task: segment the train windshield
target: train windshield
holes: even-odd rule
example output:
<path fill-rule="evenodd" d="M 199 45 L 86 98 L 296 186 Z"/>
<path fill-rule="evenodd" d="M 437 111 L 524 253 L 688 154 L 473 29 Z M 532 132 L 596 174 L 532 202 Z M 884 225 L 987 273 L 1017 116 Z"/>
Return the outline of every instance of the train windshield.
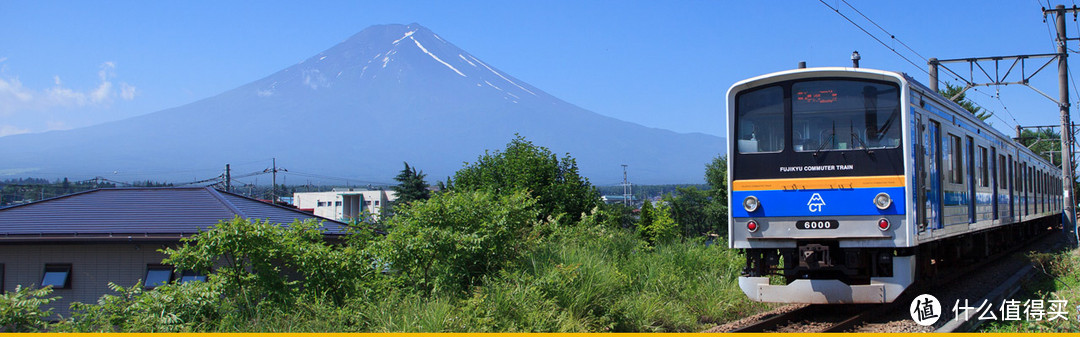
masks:
<path fill-rule="evenodd" d="M 737 151 L 742 154 L 787 152 L 790 145 L 790 152 L 815 152 L 835 150 L 858 150 L 899 148 L 901 142 L 900 111 L 900 93 L 897 85 L 882 82 L 847 79 L 823 79 L 781 83 L 740 93 L 737 97 L 736 115 L 737 139 Z"/>
<path fill-rule="evenodd" d="M 900 114 L 899 94 L 897 86 L 870 82 L 847 80 L 817 80 L 792 83 L 792 137 L 794 150 L 815 152 L 825 150 L 871 149 L 897 148 L 901 138 L 899 118 Z"/>
<path fill-rule="evenodd" d="M 774 86 L 755 90 L 740 95 L 738 108 L 739 130 L 738 152 L 743 153 L 778 152 L 784 150 L 785 137 L 784 128 L 785 128 L 783 88 L 779 86 Z"/>

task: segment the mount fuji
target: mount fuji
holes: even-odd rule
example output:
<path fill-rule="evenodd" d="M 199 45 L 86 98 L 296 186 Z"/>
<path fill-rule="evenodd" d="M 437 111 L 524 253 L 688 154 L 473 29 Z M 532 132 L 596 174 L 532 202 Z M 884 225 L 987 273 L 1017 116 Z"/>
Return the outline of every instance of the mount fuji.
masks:
<path fill-rule="evenodd" d="M 502 149 L 517 134 L 558 154 L 568 153 L 577 160 L 581 173 L 597 184 L 621 181 L 622 164 L 629 165 L 634 183 L 702 183 L 705 164 L 724 150 L 723 138 L 699 133 L 685 134 L 639 125 L 594 113 L 563 101 L 504 72 L 461 49 L 419 24 L 372 26 L 321 53 L 264 78 L 196 102 L 127 119 L 77 129 L 0 137 L 0 171 L 28 177 L 71 176 L 118 171 L 165 172 L 223 167 L 225 163 L 272 157 L 292 171 L 386 183 L 402 169 L 404 160 L 427 173 L 429 182 L 440 181 L 488 150 Z M 187 181 L 191 174 L 161 173 L 153 180 Z"/>

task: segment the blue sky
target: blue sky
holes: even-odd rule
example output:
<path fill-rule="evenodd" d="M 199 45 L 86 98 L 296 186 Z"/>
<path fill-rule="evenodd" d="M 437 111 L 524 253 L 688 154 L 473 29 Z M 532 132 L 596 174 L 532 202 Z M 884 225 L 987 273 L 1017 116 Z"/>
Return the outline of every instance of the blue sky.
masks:
<path fill-rule="evenodd" d="M 907 72 L 920 81 L 926 80 L 925 61 L 876 27 L 876 23 L 924 57 L 953 58 L 1055 52 L 1041 9 L 1046 1 L 881 1 L 851 0 L 749 1 L 430 1 L 18 1 L 0 0 L 0 95 L 0 135 L 80 127 L 135 116 L 189 103 L 264 77 L 326 49 L 369 26 L 390 23 L 419 23 L 492 65 L 555 96 L 595 112 L 652 127 L 724 135 L 724 91 L 737 80 L 794 67 L 801 60 L 812 66 L 847 66 L 852 50 L 860 51 L 863 67 Z M 1015 125 L 1059 124 L 1056 104 L 1023 86 L 1010 86 L 968 94 L 979 104 L 998 114 L 989 121 L 1009 135 Z M 1051 66 L 1033 79 L 1032 86 L 1057 96 L 1056 66 Z M 919 65 L 908 63 L 825 5 L 835 7 Z M 1069 36 L 1080 36 L 1080 26 L 1069 17 Z M 1071 88 L 1073 107 L 1079 106 L 1080 96 Z M 1080 69 L 1080 58 L 1072 57 L 1073 69 Z M 1028 70 L 1042 66 L 1040 61 L 1030 62 Z M 956 65 L 957 72 L 966 73 L 967 67 Z M 874 21 L 864 20 L 852 6 Z M 1080 50 L 1075 40 L 1069 48 Z"/>

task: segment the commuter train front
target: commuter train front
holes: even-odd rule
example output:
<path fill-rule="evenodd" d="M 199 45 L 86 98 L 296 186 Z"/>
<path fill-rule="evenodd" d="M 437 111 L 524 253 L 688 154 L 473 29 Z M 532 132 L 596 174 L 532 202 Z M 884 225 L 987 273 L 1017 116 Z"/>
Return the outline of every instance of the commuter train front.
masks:
<path fill-rule="evenodd" d="M 743 292 L 756 301 L 800 303 L 880 303 L 893 301 L 919 277 L 931 275 L 936 268 L 990 255 L 995 251 L 1054 223 L 1061 209 L 1059 181 L 1053 176 L 1054 166 L 972 116 L 962 108 L 901 73 L 851 68 L 794 69 L 737 82 L 728 92 L 729 246 L 744 251 L 747 262 L 739 282 Z"/>
<path fill-rule="evenodd" d="M 835 303 L 869 303 L 893 301 L 912 281 L 915 265 L 909 228 L 907 192 L 910 182 L 905 171 L 907 154 L 904 103 L 906 96 L 904 79 L 888 72 L 853 71 L 838 68 L 790 71 L 747 80 L 734 85 L 728 94 L 730 217 L 730 246 L 746 250 L 747 266 L 739 286 L 754 300 L 769 302 Z M 775 274 L 783 280 L 771 285 L 770 276 Z"/>

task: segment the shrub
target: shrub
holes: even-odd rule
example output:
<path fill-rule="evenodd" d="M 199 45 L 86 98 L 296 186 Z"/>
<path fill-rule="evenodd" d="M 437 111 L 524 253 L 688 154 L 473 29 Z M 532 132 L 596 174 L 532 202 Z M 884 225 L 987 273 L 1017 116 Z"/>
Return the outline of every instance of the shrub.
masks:
<path fill-rule="evenodd" d="M 537 212 L 533 208 L 535 201 L 525 192 L 519 191 L 506 195 L 498 195 L 484 191 L 455 191 L 435 195 L 427 201 L 417 201 L 402 209 L 387 223 L 389 235 L 377 244 L 379 254 L 393 269 L 401 272 L 406 282 L 426 291 L 448 291 L 454 293 L 463 293 L 469 286 L 477 284 L 481 277 L 496 271 L 519 256 L 526 247 L 524 240 L 534 224 Z"/>
<path fill-rule="evenodd" d="M 51 286 L 37 289 L 17 285 L 15 291 L 0 294 L 0 332 L 31 332 L 43 330 L 47 325 L 46 318 L 52 316 L 52 310 L 40 308 L 56 300 L 61 297 L 48 297 L 52 292 Z"/>
<path fill-rule="evenodd" d="M 572 222 L 580 219 L 582 215 L 597 206 L 599 199 L 598 191 L 589 183 L 588 179 L 579 174 L 575 159 L 568 154 L 560 160 L 547 148 L 535 145 L 521 136 L 518 136 L 507 145 L 504 152 L 486 153 L 478 158 L 476 162 L 468 165 L 455 173 L 452 184 L 452 189 L 461 190 L 483 190 L 500 194 L 507 194 L 522 190 L 527 191 L 538 200 L 534 203 L 539 210 L 537 219 L 542 220 L 562 214 L 566 214 Z"/>
<path fill-rule="evenodd" d="M 110 282 L 108 287 L 117 294 L 106 294 L 99 298 L 97 304 L 72 303 L 71 307 L 72 317 L 57 327 L 57 331 L 100 332 L 180 332 L 203 331 L 211 329 L 231 310 L 221 299 L 221 283 L 216 275 L 212 275 L 208 282 L 191 282 L 158 286 L 152 290 L 145 290 L 141 282 L 126 288 Z"/>

